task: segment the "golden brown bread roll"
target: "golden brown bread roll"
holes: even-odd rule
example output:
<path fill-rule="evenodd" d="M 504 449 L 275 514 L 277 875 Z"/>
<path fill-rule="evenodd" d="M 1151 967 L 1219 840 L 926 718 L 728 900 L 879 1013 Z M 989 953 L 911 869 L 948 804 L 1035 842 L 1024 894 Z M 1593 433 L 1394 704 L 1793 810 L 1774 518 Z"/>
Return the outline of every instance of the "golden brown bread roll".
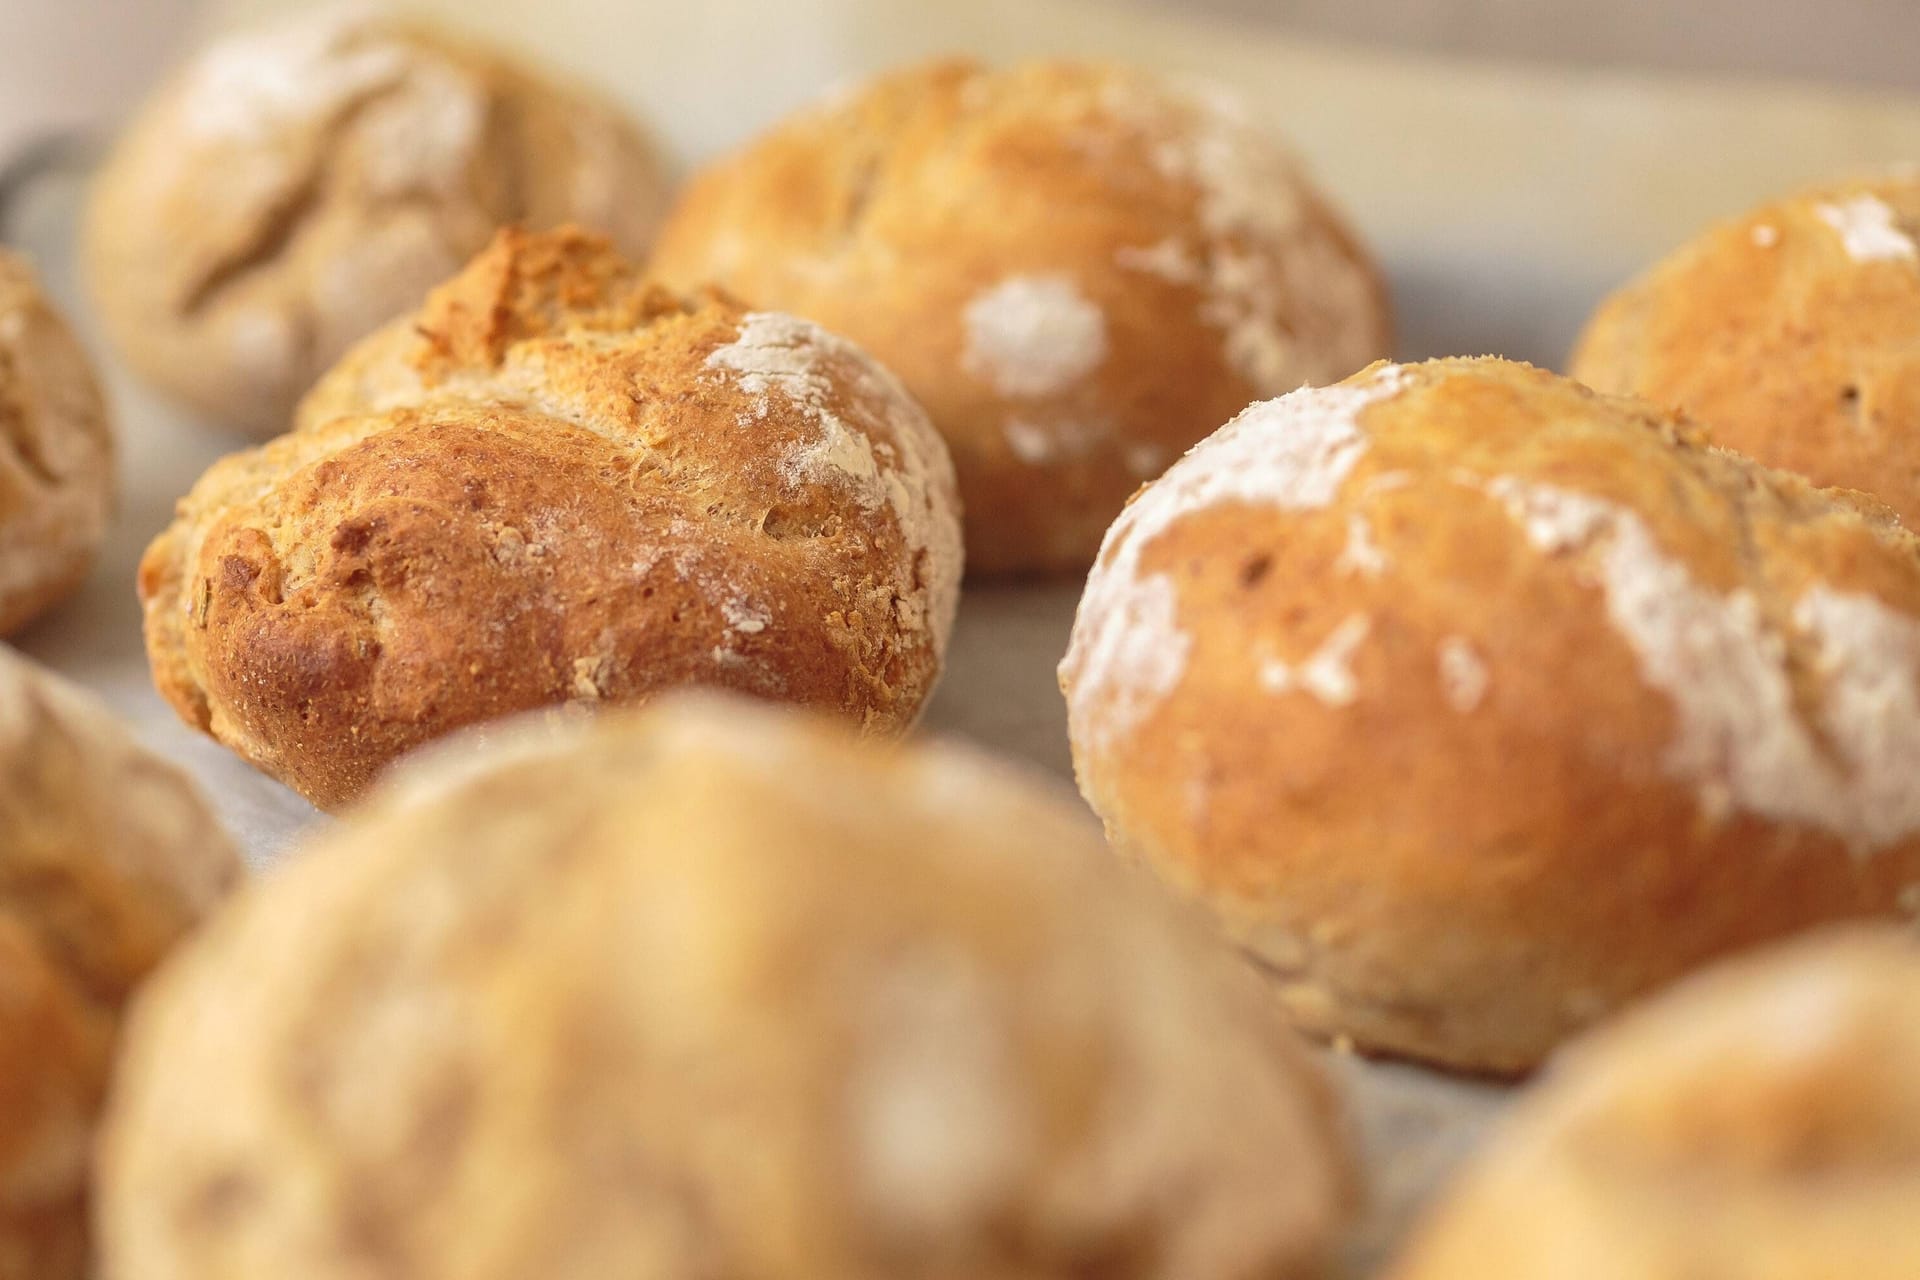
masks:
<path fill-rule="evenodd" d="M 573 221 L 603 232 L 629 253 L 645 250 L 664 206 L 665 186 L 655 149 L 616 107 L 587 90 L 439 30 L 362 5 L 328 5 L 275 25 L 218 41 L 183 68 L 140 113 L 100 173 L 87 214 L 82 258 L 96 307 L 125 360 L 153 384 L 211 418 L 267 437 L 282 431 L 297 397 L 355 341 L 411 306 L 486 244 L 498 225 L 515 222 L 546 228 Z"/>
<path fill-rule="evenodd" d="M 1281 144 L 1222 103 L 1129 68 L 1045 61 L 1000 71 L 952 60 L 895 73 L 796 116 L 747 149 L 696 176 L 662 230 L 653 269 L 680 287 L 716 281 L 756 304 L 802 314 L 865 345 L 920 398 L 953 450 L 967 513 L 968 562 L 974 572 L 1081 572 L 1126 495 L 1249 400 L 1339 378 L 1387 352 L 1389 324 L 1383 286 L 1368 254 Z"/>
<path fill-rule="evenodd" d="M 1376 367 L 1344 383 L 1252 407 L 1142 492 L 1114 527 L 1085 592 L 1062 673 L 1080 784 L 1117 845 L 1212 907 L 1304 1026 L 1376 1050 L 1486 1071 L 1528 1069 L 1565 1035 L 1710 958 L 1824 921 L 1912 910 L 1920 882 L 1920 544 L 1880 508 L 1700 446 L 1682 423 L 1641 402 L 1598 396 L 1568 379 L 1490 358 Z"/>
<path fill-rule="evenodd" d="M 837 711 L 873 733 L 899 733 L 914 722 L 938 674 L 957 599 L 961 551 L 950 461 L 924 414 L 892 377 L 851 344 L 792 317 L 748 311 L 716 294 L 685 298 L 648 284 L 599 238 L 566 231 L 504 234 L 421 310 L 371 337 L 316 389 L 294 434 L 216 464 L 181 504 L 175 523 L 150 546 L 139 575 L 154 680 L 181 716 L 325 807 L 343 804 L 395 756 L 461 725 L 533 707 L 631 702 L 673 685 L 705 684 Z"/>
<path fill-rule="evenodd" d="M 1590 320 L 1570 363 L 1572 375 L 1604 391 L 1634 394 L 1683 410 L 1700 421 L 1710 440 L 1816 482 L 1872 492 L 1910 524 L 1920 519 L 1920 247 L 1920 170 L 1894 177 L 1841 184 L 1785 198 L 1713 227 L 1605 301 Z"/>
<path fill-rule="evenodd" d="M 963 749 L 862 746 L 822 721 L 704 694 L 552 734 L 526 727 L 404 767 L 377 797 L 223 916 L 141 1004 L 103 1146 L 103 1236 L 110 1280 L 315 1280 L 401 1273 L 413 1280 L 656 1276 L 1049 1278 L 1110 1274 L 1164 1280 L 1314 1276 L 1351 1201 L 1351 1163 L 1329 1086 L 1247 974 L 1106 857 L 1096 830 L 1069 797 Z"/>
<path fill-rule="evenodd" d="M 93 702 L 0 645 L 0 1280 L 78 1280 L 87 1273 L 86 1195 L 91 1146 L 122 1009 L 134 988 L 239 875 L 238 859 L 218 825 L 185 778 L 137 744 Z"/>
<path fill-rule="evenodd" d="M 11 634 L 72 593 L 85 579 L 107 530 L 116 491 L 113 444 L 107 409 L 89 360 L 63 319 L 52 309 L 26 261 L 0 249 L 0 637 Z"/>
<path fill-rule="evenodd" d="M 1909 1280 L 1920 1273 L 1920 947 L 1908 932 L 1862 930 L 1801 942 L 1713 969 L 1571 1047 L 1443 1202 L 1390 1275 L 1393 1280 L 1620 1280 Z"/>

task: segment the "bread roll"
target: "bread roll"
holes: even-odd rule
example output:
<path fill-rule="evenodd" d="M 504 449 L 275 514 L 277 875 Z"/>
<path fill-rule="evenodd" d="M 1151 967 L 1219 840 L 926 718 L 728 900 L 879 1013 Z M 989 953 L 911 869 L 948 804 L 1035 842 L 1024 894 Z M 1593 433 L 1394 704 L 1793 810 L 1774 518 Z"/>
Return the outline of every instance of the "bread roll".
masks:
<path fill-rule="evenodd" d="M 196 486 L 140 567 L 148 649 L 158 687 L 181 716 L 326 808 L 345 803 L 394 757 L 455 727 L 538 706 L 611 706 L 684 684 L 721 685 L 768 699 L 833 709 L 872 733 L 893 734 L 913 724 L 938 674 L 957 599 L 961 551 L 950 461 L 922 411 L 887 372 L 847 342 L 790 316 L 748 311 L 716 293 L 685 298 L 647 284 L 601 239 L 564 231 L 504 234 L 420 311 L 373 336 L 316 389 L 294 434 L 217 463 Z"/>
<path fill-rule="evenodd" d="M 1640 395 L 1696 416 L 1710 440 L 1814 481 L 1872 492 L 1911 525 L 1920 520 L 1920 247 L 1920 170 L 1897 176 L 1838 185 L 1783 199 L 1711 228 L 1603 303 L 1585 330 L 1571 362 L 1572 375 L 1602 390 Z"/>
<path fill-rule="evenodd" d="M 879 749 L 808 718 L 705 695 L 686 695 L 557 735 L 524 728 L 402 768 L 391 786 L 225 917 L 142 1005 L 104 1146 L 103 1234 L 113 1280 L 330 1280 L 403 1273 L 411 1280 L 599 1280 L 611 1276 L 1079 1278 L 1095 1273 L 1182 1280 L 1312 1276 L 1350 1202 L 1351 1164 L 1327 1085 L 1252 981 L 1106 858 L 1096 831 L 1067 796 L 958 748 Z"/>
<path fill-rule="evenodd" d="M 1378 1051 L 1495 1073 L 1528 1069 L 1565 1035 L 1713 957 L 1824 921 L 1912 910 L 1920 868 L 1920 544 L 1879 507 L 1700 446 L 1686 425 L 1641 402 L 1609 398 L 1529 367 L 1488 359 L 1377 366 L 1341 384 L 1252 407 L 1143 492 L 1114 526 L 1082 600 L 1063 674 L 1079 782 L 1118 846 L 1212 908 L 1304 1026 Z"/>
<path fill-rule="evenodd" d="M 661 164 L 651 144 L 616 107 L 584 88 L 434 28 L 366 6 L 329 4 L 272 26 L 216 42 L 188 64 L 142 110 L 103 167 L 87 212 L 82 256 L 95 304 L 123 359 L 153 384 L 208 418 L 267 437 L 284 430 L 295 400 L 355 341 L 404 310 L 483 247 L 498 226 L 515 221 L 543 228 L 574 221 L 604 232 L 629 253 L 645 250 L 665 203 Z"/>
<path fill-rule="evenodd" d="M 86 578 L 106 533 L 116 491 L 113 447 L 107 409 L 90 363 L 64 320 L 52 309 L 25 260 L 0 249 L 0 637 L 12 634 L 73 592 Z"/>
<path fill-rule="evenodd" d="M 218 825 L 185 779 L 134 741 L 89 699 L 0 646 L 0 1280 L 80 1280 L 88 1271 L 86 1203 L 91 1145 L 123 1007 L 133 990 L 168 950 L 238 877 L 238 860 Z"/>
<path fill-rule="evenodd" d="M 1920 1273 L 1920 950 L 1910 933 L 1862 930 L 1800 943 L 1719 967 L 1585 1039 L 1556 1064 L 1416 1237 L 1391 1280 L 1669 1280 L 1680 1276 L 1735 1280 L 1907 1280 Z"/>
<path fill-rule="evenodd" d="M 1387 352 L 1389 329 L 1383 285 L 1366 251 L 1279 141 L 1222 102 L 1120 66 L 1042 61 L 999 72 L 955 60 L 901 71 L 802 113 L 694 179 L 661 233 L 654 270 L 683 288 L 715 280 L 755 303 L 804 315 L 865 345 L 919 396 L 952 448 L 967 509 L 968 564 L 976 573 L 1083 572 L 1125 496 L 1249 400 L 1339 378 Z"/>

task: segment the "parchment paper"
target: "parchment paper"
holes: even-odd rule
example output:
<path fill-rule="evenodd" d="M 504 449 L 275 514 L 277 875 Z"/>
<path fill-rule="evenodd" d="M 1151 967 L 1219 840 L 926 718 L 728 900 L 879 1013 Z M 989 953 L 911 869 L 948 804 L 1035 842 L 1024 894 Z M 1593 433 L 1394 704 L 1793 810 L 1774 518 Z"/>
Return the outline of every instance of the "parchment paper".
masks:
<path fill-rule="evenodd" d="M 439 0 L 435 6 L 591 75 L 650 115 L 679 156 L 692 160 L 744 137 L 831 82 L 924 54 L 965 49 L 998 58 L 1043 52 L 1113 55 L 1229 83 L 1294 139 L 1384 254 L 1401 318 L 1400 356 L 1493 352 L 1555 365 L 1598 294 L 1704 222 L 1781 188 L 1858 168 L 1920 158 L 1920 103 L 1805 87 L 1708 85 L 1416 60 L 1286 42 L 1272 35 L 1076 0 L 979 0 L 955 6 L 876 0 L 729 1 L 630 8 L 585 0 L 519 6 L 504 0 Z M 140 551 L 206 464 L 247 442 L 184 419 L 130 383 L 97 342 L 118 412 L 127 485 L 120 518 L 100 569 L 79 600 L 19 639 L 24 650 L 101 692 L 149 743 L 196 773 L 257 867 L 268 867 L 320 818 L 302 801 L 179 725 L 148 684 L 131 584 Z M 1067 774 L 1064 710 L 1053 678 L 1079 587 L 1064 584 L 969 590 L 945 680 L 926 724 Z M 1330 1053 L 1367 1151 L 1373 1202 L 1347 1257 L 1351 1276 L 1370 1275 L 1403 1232 L 1412 1212 L 1482 1135 L 1508 1094 L 1495 1086 Z M 9 230 L 32 255 L 89 340 L 94 329 L 72 286 L 70 238 L 80 186 L 73 178 L 42 183 Z M 271 0 L 228 0 L 231 15 L 275 6 Z"/>

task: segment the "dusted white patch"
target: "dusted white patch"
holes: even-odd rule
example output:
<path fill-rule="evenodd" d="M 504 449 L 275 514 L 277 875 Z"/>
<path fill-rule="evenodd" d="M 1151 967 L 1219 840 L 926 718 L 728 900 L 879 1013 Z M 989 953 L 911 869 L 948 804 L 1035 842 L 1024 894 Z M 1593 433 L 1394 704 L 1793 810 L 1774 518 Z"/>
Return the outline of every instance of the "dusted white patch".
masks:
<path fill-rule="evenodd" d="M 1003 426 L 1003 434 L 1014 456 L 1020 461 L 1029 465 L 1040 465 L 1050 460 L 1054 453 L 1054 442 L 1046 429 L 1024 420 L 1010 418 Z"/>
<path fill-rule="evenodd" d="M 1352 669 L 1353 656 L 1371 631 L 1371 621 L 1366 615 L 1353 615 L 1344 620 L 1309 657 L 1296 665 L 1270 659 L 1260 664 L 1259 675 L 1261 687 L 1270 694 L 1303 692 L 1332 707 L 1348 706 L 1358 697 L 1358 685 Z"/>
<path fill-rule="evenodd" d="M 406 47 L 369 28 L 377 12 L 372 5 L 331 6 L 264 29 L 218 41 L 188 66 L 184 74 L 182 111 L 186 130 L 196 139 L 259 143 L 269 139 L 288 127 L 330 115 L 352 101 L 396 83 L 406 75 L 412 57 Z"/>
<path fill-rule="evenodd" d="M 1165 468 L 1169 451 L 1156 444 L 1137 442 L 1124 446 L 1123 459 L 1130 474 L 1141 480 L 1149 480 L 1160 474 Z"/>
<path fill-rule="evenodd" d="M 771 620 L 771 615 L 762 607 L 750 605 L 745 600 L 727 599 L 720 604 L 722 615 L 731 630 L 743 634 L 757 634 L 765 631 Z"/>
<path fill-rule="evenodd" d="M 1857 261 L 1914 260 L 1920 256 L 1914 241 L 1896 225 L 1894 210 L 1883 201 L 1870 195 L 1863 195 L 1839 204 L 1821 204 L 1816 207 L 1816 214 L 1839 235 L 1848 254 Z"/>
<path fill-rule="evenodd" d="M 1121 268 L 1155 276 L 1171 283 L 1191 285 L 1201 283 L 1205 278 L 1205 267 L 1191 248 L 1179 237 L 1170 237 L 1153 245 L 1141 247 L 1127 246 L 1116 251 L 1114 261 Z"/>
<path fill-rule="evenodd" d="M 1751 240 L 1755 246 L 1763 248 L 1771 248 L 1776 246 L 1780 239 L 1780 233 L 1777 227 L 1771 224 L 1761 223 L 1754 226 L 1751 232 Z"/>
<path fill-rule="evenodd" d="M 1222 503 L 1241 503 L 1295 511 L 1329 506 L 1368 446 L 1358 419 L 1369 406 L 1398 394 L 1406 382 L 1401 367 L 1382 365 L 1368 377 L 1330 388 L 1306 388 L 1279 399 L 1254 405 L 1191 450 L 1137 496 L 1109 529 L 1077 612 L 1070 645 L 1061 669 L 1075 741 L 1101 746 L 1133 730 L 1178 685 L 1192 644 L 1178 624 L 1178 591 L 1171 576 L 1140 574 L 1144 550 L 1183 517 Z"/>
<path fill-rule="evenodd" d="M 964 368 L 1005 396 L 1032 397 L 1052 395 L 1071 389 L 1102 364 L 1108 352 L 1105 315 L 1097 305 L 1082 295 L 1069 277 L 1048 275 L 1010 277 L 975 297 L 964 310 L 966 344 L 962 359 Z"/>
<path fill-rule="evenodd" d="M 1373 540 L 1370 527 L 1364 515 L 1356 513 L 1349 517 L 1347 539 L 1342 551 L 1335 561 L 1335 568 L 1344 572 L 1370 578 L 1379 577 L 1389 566 L 1388 559 Z"/>
<path fill-rule="evenodd" d="M 1441 640 L 1437 655 L 1438 674 L 1443 695 L 1452 709 L 1463 714 L 1472 712 L 1482 703 L 1490 684 L 1490 676 L 1486 666 L 1470 642 L 1463 637 L 1451 636 Z"/>
<path fill-rule="evenodd" d="M 1016 417 L 1003 422 L 1002 433 L 1016 459 L 1028 465 L 1043 465 L 1058 459 L 1083 456 L 1099 448 L 1112 434 L 1104 425 L 1073 421 L 1042 424 Z"/>
<path fill-rule="evenodd" d="M 1717 818 L 1732 809 L 1828 831 L 1858 850 L 1884 846 L 1920 831 L 1920 698 L 1915 691 L 1920 670 L 1920 624 L 1871 597 L 1814 587 L 1795 604 L 1793 626 L 1813 640 L 1815 669 L 1822 681 L 1818 735 L 1799 719 L 1787 663 L 1788 639 L 1769 627 L 1753 594 L 1743 589 L 1721 596 L 1695 583 L 1683 565 L 1663 554 L 1639 515 L 1612 502 L 1546 485 L 1501 477 L 1488 486 L 1542 551 L 1559 554 L 1594 548 L 1609 621 L 1636 654 L 1646 683 L 1669 696 L 1676 716 L 1675 736 L 1662 761 L 1669 774 L 1693 783 L 1703 810 Z"/>

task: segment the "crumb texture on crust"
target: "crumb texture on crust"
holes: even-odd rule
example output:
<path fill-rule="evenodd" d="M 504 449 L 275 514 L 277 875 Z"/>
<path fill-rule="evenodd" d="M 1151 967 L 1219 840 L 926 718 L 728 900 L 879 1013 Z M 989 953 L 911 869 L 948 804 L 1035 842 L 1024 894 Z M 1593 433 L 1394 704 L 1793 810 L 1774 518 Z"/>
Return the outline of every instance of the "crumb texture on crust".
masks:
<path fill-rule="evenodd" d="M 1525 1070 L 1569 1032 L 1711 957 L 1822 922 L 1912 910 L 1920 871 L 1920 546 L 1883 507 L 1703 446 L 1686 425 L 1642 402 L 1598 396 L 1567 379 L 1494 359 L 1377 367 L 1336 386 L 1254 406 L 1145 489 L 1115 524 L 1085 592 L 1062 673 L 1079 782 L 1118 844 L 1209 905 L 1272 977 L 1301 1023 L 1368 1047 L 1476 1069 Z"/>
<path fill-rule="evenodd" d="M 1604 301 L 1589 320 L 1569 363 L 1570 374 L 1603 391 L 1637 395 L 1683 411 L 1698 421 L 1710 440 L 1815 482 L 1873 493 L 1912 526 L 1920 519 L 1920 182 L 1920 173 L 1901 171 L 1798 193 L 1711 227 Z"/>
<path fill-rule="evenodd" d="M 103 168 L 87 214 L 82 256 L 97 307 L 122 354 L 145 377 L 206 415 L 266 436 L 282 431 L 296 398 L 355 341 L 404 310 L 478 251 L 498 225 L 579 223 L 603 232 L 631 254 L 646 250 L 664 207 L 665 179 L 653 146 L 617 108 L 589 91 L 375 6 L 329 4 L 266 27 L 220 39 L 191 61 L 140 113 Z"/>
<path fill-rule="evenodd" d="M 750 147 L 697 175 L 667 219 L 653 265 L 679 288 L 717 282 L 756 304 L 810 317 L 872 350 L 921 400 L 953 450 L 968 511 L 968 564 L 983 572 L 1082 571 L 1125 496 L 1249 400 L 1341 378 L 1387 351 L 1389 325 L 1383 287 L 1369 256 L 1284 146 L 1219 95 L 1118 66 L 1042 61 L 996 71 L 948 60 L 891 74 L 794 116 Z"/>
<path fill-rule="evenodd" d="M 424 307 L 365 340 L 302 402 L 294 433 L 210 469 L 146 556 L 140 580 L 155 681 L 182 716 L 326 807 L 345 802 L 397 755 L 456 727 L 531 707 L 629 702 L 679 684 L 704 684 L 840 712 L 876 734 L 911 726 L 936 680 L 957 601 L 961 554 L 951 463 L 922 411 L 890 375 L 854 346 L 802 320 L 745 309 L 716 293 L 684 298 L 649 284 L 599 237 L 508 231 Z"/>
<path fill-rule="evenodd" d="M 1569 1280 L 1655 1280 L 1680 1275 L 1773 1278 L 1844 1275 L 1852 1280 L 1906 1280 L 1920 1268 L 1920 1096 L 1911 1085 L 1920 1068 L 1920 945 L 1906 932 L 1861 930 L 1810 939 L 1715 968 L 1573 1045 L 1438 1206 L 1389 1276 L 1394 1280 L 1512 1280 L 1549 1274 Z"/>
<path fill-rule="evenodd" d="M 239 877 L 239 860 L 218 825 L 184 777 L 143 749 L 88 698 L 0 646 L 0 1260 L 0 1280 L 79 1280 L 88 1273 L 85 1206 L 88 1157 L 121 1011 L 136 985 Z"/>
<path fill-rule="evenodd" d="M 107 408 L 90 362 L 64 320 L 51 308 L 30 266 L 19 256 L 0 250 L 0 637 L 10 635 L 68 595 L 85 579 L 105 535 L 115 498 L 114 450 Z"/>
<path fill-rule="evenodd" d="M 1180 1280 L 1315 1276 L 1353 1204 L 1352 1161 L 1331 1088 L 1245 972 L 1106 857 L 1097 831 L 1067 795 L 966 749 L 858 744 L 839 726 L 708 694 L 678 694 L 642 711 L 569 726 L 524 724 L 446 743 L 401 768 L 364 808 L 221 919 L 142 1004 L 103 1148 L 103 1227 L 109 1274 L 162 1280 L 299 1275 L 315 1280 L 403 1271 L 415 1280 L 598 1277 L 627 1269 L 656 1275 L 1073 1277 L 1099 1273 Z"/>

